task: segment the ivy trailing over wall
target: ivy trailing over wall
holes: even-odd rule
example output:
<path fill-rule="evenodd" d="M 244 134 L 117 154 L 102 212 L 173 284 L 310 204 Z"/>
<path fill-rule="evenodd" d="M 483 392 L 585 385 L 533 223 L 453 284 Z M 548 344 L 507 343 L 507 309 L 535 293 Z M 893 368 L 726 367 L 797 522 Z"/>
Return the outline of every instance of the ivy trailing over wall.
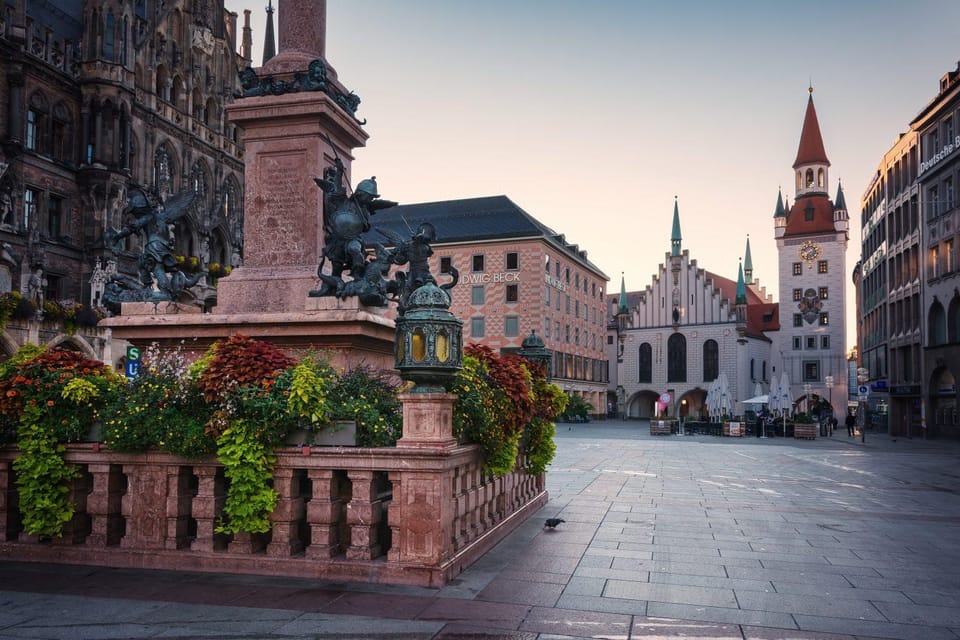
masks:
<path fill-rule="evenodd" d="M 215 530 L 219 533 L 234 534 L 242 532 L 265 533 L 271 529 L 270 515 L 276 507 L 278 495 L 271 485 L 276 459 L 272 447 L 265 444 L 248 428 L 245 420 L 235 420 L 223 432 L 217 440 L 217 456 L 225 468 L 225 475 L 229 482 L 223 515 Z"/>

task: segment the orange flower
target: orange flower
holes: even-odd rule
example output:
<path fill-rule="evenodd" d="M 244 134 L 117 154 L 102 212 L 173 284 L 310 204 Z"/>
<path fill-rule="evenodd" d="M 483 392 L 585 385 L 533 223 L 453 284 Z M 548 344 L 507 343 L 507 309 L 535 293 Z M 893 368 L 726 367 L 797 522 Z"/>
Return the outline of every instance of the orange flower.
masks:
<path fill-rule="evenodd" d="M 54 406 L 54 404 L 55 404 L 53 400 L 48 400 L 47 402 L 47 406 L 50 407 Z"/>

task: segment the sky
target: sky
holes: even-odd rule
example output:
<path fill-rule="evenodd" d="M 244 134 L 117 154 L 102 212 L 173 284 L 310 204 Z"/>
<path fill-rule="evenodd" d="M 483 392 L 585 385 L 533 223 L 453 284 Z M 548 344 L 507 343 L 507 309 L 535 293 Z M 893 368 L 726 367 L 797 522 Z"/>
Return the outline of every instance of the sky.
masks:
<path fill-rule="evenodd" d="M 705 269 L 734 280 L 749 235 L 755 277 L 777 298 L 777 257 L 772 222 L 779 186 L 793 203 L 793 168 L 810 85 L 830 166 L 830 197 L 841 180 L 852 224 L 847 257 L 847 346 L 855 344 L 852 269 L 860 254 L 860 199 L 885 153 L 917 113 L 936 96 L 941 75 L 958 68 L 960 3 L 955 0 L 716 1 L 574 0 L 328 0 L 326 58 L 344 85 L 363 99 L 356 115 L 367 120 L 368 145 L 355 151 L 354 181 L 375 174 L 381 196 L 404 204 L 504 194 L 530 214 L 588 252 L 589 259 L 609 276 L 608 293 L 618 293 L 622 273 L 629 291 L 647 287 L 669 249 L 674 197 L 678 201 L 684 248 Z M 254 66 L 261 65 L 266 1 L 226 0 L 226 7 L 243 17 L 243 8 L 252 10 Z"/>

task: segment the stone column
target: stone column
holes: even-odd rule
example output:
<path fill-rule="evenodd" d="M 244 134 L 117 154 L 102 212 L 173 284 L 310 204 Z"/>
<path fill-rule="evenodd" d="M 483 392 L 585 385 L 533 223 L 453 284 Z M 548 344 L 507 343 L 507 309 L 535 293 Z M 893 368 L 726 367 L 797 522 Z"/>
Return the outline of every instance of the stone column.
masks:
<path fill-rule="evenodd" d="M 191 473 L 191 468 L 171 465 L 166 467 L 167 475 L 166 534 L 165 547 L 171 550 L 182 549 L 189 547 L 188 528 L 192 497 L 190 493 L 189 484 Z"/>
<path fill-rule="evenodd" d="M 304 546 L 298 535 L 298 526 L 305 514 L 305 504 L 300 492 L 300 476 L 295 469 L 286 467 L 275 469 L 274 476 L 274 488 L 279 494 L 276 508 L 271 514 L 270 518 L 273 524 L 271 541 L 267 546 L 267 554 L 273 556 L 289 556 L 303 550 Z"/>
<path fill-rule="evenodd" d="M 343 518 L 343 504 L 340 498 L 339 483 L 332 469 L 308 469 L 308 477 L 312 484 L 312 497 L 307 504 L 307 520 L 311 529 L 311 542 L 305 551 L 306 558 L 323 559 L 330 558 L 340 553 L 339 525 Z"/>
<path fill-rule="evenodd" d="M 91 532 L 85 542 L 88 546 L 104 547 L 118 544 L 122 533 L 122 521 L 121 508 L 123 479 L 118 466 L 107 464 L 89 464 L 88 470 L 92 476 L 93 489 L 87 500 L 87 512 L 91 519 Z"/>
<path fill-rule="evenodd" d="M 197 524 L 196 538 L 192 542 L 190 548 L 195 551 L 214 551 L 214 529 L 216 525 L 216 519 L 222 509 L 224 497 L 218 490 L 216 474 L 218 468 L 211 466 L 203 466 L 195 468 L 195 472 L 198 477 L 198 490 L 197 495 L 193 500 L 193 515 Z"/>
<path fill-rule="evenodd" d="M 346 557 L 350 560 L 370 560 L 380 555 L 380 545 L 377 534 L 377 529 L 382 516 L 382 505 L 377 497 L 374 479 L 374 471 L 356 471 L 350 470 L 348 474 L 352 484 L 352 499 L 347 505 L 347 522 L 350 527 L 350 546 L 346 551 Z"/>

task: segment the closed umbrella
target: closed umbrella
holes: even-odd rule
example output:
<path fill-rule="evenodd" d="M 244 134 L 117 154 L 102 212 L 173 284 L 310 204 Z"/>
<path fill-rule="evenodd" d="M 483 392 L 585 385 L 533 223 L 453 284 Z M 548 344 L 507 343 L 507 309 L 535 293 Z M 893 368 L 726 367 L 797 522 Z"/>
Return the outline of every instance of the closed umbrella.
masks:
<path fill-rule="evenodd" d="M 770 389 L 768 395 L 769 400 L 768 403 L 768 409 L 772 412 L 778 411 L 780 407 L 779 386 L 778 378 L 775 375 L 772 379 Z"/>
<path fill-rule="evenodd" d="M 788 374 L 784 371 L 782 375 L 779 391 L 780 400 L 779 401 L 780 408 L 783 418 L 783 428 L 784 438 L 786 435 L 786 418 L 792 411 L 792 396 Z"/>

